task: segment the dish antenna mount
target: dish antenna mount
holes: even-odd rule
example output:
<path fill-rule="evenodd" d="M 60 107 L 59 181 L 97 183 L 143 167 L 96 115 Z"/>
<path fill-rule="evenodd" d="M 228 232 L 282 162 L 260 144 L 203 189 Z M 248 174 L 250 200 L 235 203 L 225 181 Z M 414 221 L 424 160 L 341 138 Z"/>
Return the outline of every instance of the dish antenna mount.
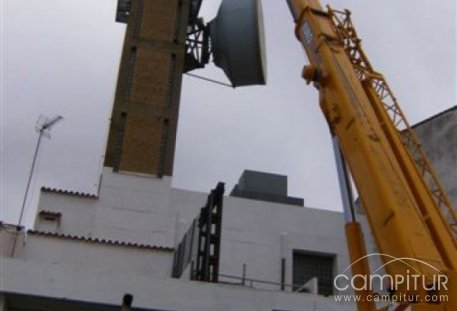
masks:
<path fill-rule="evenodd" d="M 184 72 L 204 68 L 212 58 L 215 64 L 223 70 L 233 87 L 255 85 L 261 85 L 266 83 L 266 59 L 262 9 L 260 0 L 223 0 L 216 17 L 207 24 L 198 16 L 202 0 L 191 0 L 190 6 L 186 40 L 186 50 Z M 130 0 L 118 0 L 118 8 L 116 18 L 118 22 L 127 22 L 130 8 Z"/>

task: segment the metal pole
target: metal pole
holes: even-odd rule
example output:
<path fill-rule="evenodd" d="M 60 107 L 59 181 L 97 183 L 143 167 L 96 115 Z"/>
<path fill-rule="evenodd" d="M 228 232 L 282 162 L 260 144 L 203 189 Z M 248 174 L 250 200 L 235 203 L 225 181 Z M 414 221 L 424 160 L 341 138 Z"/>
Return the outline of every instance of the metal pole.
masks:
<path fill-rule="evenodd" d="M 345 222 L 347 223 L 351 222 L 355 222 L 354 200 L 353 197 L 352 188 L 350 183 L 349 174 L 347 170 L 345 161 L 340 149 L 338 138 L 334 135 L 332 139 L 337 170 L 340 188 L 341 195 L 343 206 Z"/>
<path fill-rule="evenodd" d="M 243 266 L 242 277 L 242 283 L 243 287 L 245 285 L 246 277 L 246 265 L 244 262 Z"/>
<path fill-rule="evenodd" d="M 20 214 L 18 225 L 21 226 L 22 219 L 23 217 L 26 204 L 29 190 L 36 162 L 38 153 L 42 138 L 43 132 L 44 129 L 40 129 L 39 134 L 38 141 L 35 150 L 31 168 L 30 171 L 28 181 L 26 188 L 24 197 Z"/>
<path fill-rule="evenodd" d="M 281 258 L 281 286 L 280 284 L 281 291 L 284 291 L 285 289 L 285 279 L 286 275 L 285 274 L 286 264 L 286 260 L 285 258 Z"/>
<path fill-rule="evenodd" d="M 370 271 L 368 261 L 366 257 L 367 253 L 365 244 L 360 224 L 356 220 L 352 190 L 350 182 L 349 173 L 336 136 L 333 136 L 333 144 L 338 174 L 346 224 L 345 229 L 349 253 L 349 258 L 351 263 L 352 275 L 362 275 L 366 276 L 370 274 Z M 376 310 L 375 303 L 366 297 L 373 297 L 374 294 L 372 290 L 366 289 L 359 290 L 355 290 L 355 294 L 363 298 L 357 302 L 358 310 L 363 311 L 371 311 Z"/>
<path fill-rule="evenodd" d="M 35 150 L 31 167 L 27 184 L 22 205 L 18 222 L 17 231 L 14 240 L 12 249 L 11 256 L 14 256 L 15 251 L 16 247 L 18 234 L 21 229 L 21 224 L 23 219 L 27 201 L 29 191 L 37 159 L 39 149 L 43 135 L 45 130 L 50 130 L 51 127 L 63 118 L 62 116 L 58 116 L 53 119 L 49 121 L 47 120 L 41 125 L 36 129 L 39 133 L 37 144 Z M 38 123 L 40 121 L 41 115 L 37 122 Z"/>
<path fill-rule="evenodd" d="M 17 230 L 14 238 L 13 245 L 11 253 L 11 256 L 14 256 L 15 251 L 17 243 L 17 238 L 20 231 L 22 219 L 24 214 L 26 204 L 29 190 L 36 162 L 40 144 L 41 144 L 41 141 L 43 133 L 43 129 L 39 130 L 39 135 L 35 150 L 33 159 L 31 167 L 27 184 L 21 209 L 21 210 L 19 218 Z"/>
<path fill-rule="evenodd" d="M 44 131 L 48 130 L 49 131 L 51 127 L 64 118 L 60 115 L 50 120 L 46 119 L 42 125 L 37 125 L 36 129 L 39 134 L 38 141 L 36 146 L 32 164 L 30 171 L 25 193 L 20 214 L 18 226 L 21 226 L 22 221 L 24 214 L 28 196 L 28 194 L 35 167 L 39 149 Z M 41 115 L 37 122 L 37 124 L 39 123 L 42 116 Z"/>

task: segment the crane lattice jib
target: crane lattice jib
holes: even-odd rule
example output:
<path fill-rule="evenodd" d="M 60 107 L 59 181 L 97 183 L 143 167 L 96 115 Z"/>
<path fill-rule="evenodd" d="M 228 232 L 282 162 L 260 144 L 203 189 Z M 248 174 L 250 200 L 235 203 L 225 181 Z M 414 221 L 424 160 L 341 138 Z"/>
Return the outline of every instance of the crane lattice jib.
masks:
<path fill-rule="evenodd" d="M 457 236 L 457 215 L 445 193 L 442 186 L 437 177 L 417 137 L 405 117 L 400 107 L 387 82 L 382 75 L 373 69 L 361 46 L 361 42 L 353 25 L 349 10 L 341 11 L 328 7 L 328 11 L 331 16 L 340 38 L 342 38 L 346 53 L 350 59 L 355 70 L 356 74 L 360 81 L 368 81 L 378 97 L 396 129 L 398 134 L 410 157 L 414 160 L 415 166 L 426 183 L 435 202 L 438 209 L 455 237 Z"/>

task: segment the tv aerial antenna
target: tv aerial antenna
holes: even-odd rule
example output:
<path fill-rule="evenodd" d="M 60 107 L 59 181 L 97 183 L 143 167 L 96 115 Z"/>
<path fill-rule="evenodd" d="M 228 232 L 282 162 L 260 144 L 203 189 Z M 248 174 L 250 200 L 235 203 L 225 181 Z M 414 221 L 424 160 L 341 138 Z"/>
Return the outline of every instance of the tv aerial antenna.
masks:
<path fill-rule="evenodd" d="M 48 116 L 40 115 L 36 123 L 35 130 L 39 133 L 38 138 L 29 175 L 27 184 L 19 217 L 18 225 L 20 228 L 23 218 L 25 209 L 29 191 L 31 182 L 35 168 L 37 159 L 38 153 L 41 143 L 43 137 L 50 139 L 51 136 L 50 133 L 51 128 L 58 122 L 64 118 L 60 115 L 50 119 Z"/>

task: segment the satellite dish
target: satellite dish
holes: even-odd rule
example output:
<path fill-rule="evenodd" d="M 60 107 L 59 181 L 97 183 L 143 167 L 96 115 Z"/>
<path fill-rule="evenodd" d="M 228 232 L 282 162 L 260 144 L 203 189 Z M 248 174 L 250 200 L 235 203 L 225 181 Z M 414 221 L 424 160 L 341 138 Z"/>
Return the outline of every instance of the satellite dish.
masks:
<path fill-rule="evenodd" d="M 209 23 L 212 52 L 215 64 L 223 70 L 234 87 L 241 86 L 264 84 L 266 83 L 266 64 L 265 45 L 263 21 L 262 9 L 260 0 L 223 0 L 218 12 L 216 18 Z"/>

